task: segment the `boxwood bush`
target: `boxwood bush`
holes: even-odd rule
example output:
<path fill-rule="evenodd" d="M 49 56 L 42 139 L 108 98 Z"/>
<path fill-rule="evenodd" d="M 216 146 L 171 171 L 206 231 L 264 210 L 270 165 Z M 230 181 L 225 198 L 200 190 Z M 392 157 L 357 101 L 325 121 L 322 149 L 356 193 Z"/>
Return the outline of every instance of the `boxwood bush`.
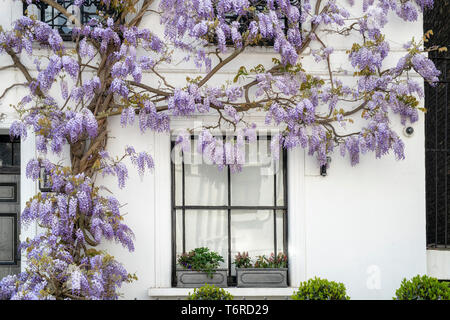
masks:
<path fill-rule="evenodd" d="M 234 297 L 228 292 L 225 290 L 221 288 L 211 285 L 205 284 L 205 285 L 199 288 L 194 289 L 194 290 L 193 294 L 189 293 L 187 300 L 233 300 Z"/>
<path fill-rule="evenodd" d="M 396 296 L 392 299 L 397 300 L 450 300 L 450 287 L 448 283 L 444 282 L 440 282 L 435 278 L 424 275 L 422 276 L 418 275 L 409 280 L 405 279 L 401 282 L 401 286 L 396 290 Z"/>
<path fill-rule="evenodd" d="M 351 298 L 346 295 L 346 289 L 344 284 L 315 277 L 314 279 L 310 279 L 306 282 L 302 282 L 298 290 L 292 296 L 292 300 L 348 300 Z"/>

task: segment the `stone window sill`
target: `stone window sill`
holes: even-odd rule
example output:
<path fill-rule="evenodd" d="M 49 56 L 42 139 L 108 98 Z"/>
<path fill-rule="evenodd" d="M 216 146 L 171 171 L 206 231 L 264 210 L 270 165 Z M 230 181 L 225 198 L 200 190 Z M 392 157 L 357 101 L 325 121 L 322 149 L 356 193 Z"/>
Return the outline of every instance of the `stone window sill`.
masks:
<path fill-rule="evenodd" d="M 292 287 L 280 288 L 246 288 L 228 287 L 224 289 L 234 296 L 238 300 L 246 299 L 251 300 L 279 299 L 284 300 L 289 299 L 293 293 L 297 288 Z M 188 295 L 188 294 L 193 292 L 194 288 L 149 288 L 148 291 L 148 296 L 152 299 L 166 299 L 175 300 L 179 299 L 184 300 Z"/>

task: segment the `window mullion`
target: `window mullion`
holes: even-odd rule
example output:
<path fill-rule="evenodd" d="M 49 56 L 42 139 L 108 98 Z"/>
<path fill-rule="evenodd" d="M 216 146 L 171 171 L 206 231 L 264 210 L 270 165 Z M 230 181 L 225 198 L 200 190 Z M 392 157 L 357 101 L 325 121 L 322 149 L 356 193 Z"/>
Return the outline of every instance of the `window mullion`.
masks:
<path fill-rule="evenodd" d="M 277 217 L 276 213 L 276 209 L 274 209 L 273 212 L 274 233 L 274 253 L 276 257 L 277 251 L 277 220 L 276 222 Z M 276 169 L 276 165 L 275 161 L 272 161 L 273 165 L 274 175 L 273 173 L 274 181 L 274 205 L 276 208 L 277 204 L 277 180 Z"/>
<path fill-rule="evenodd" d="M 177 215 L 175 207 L 176 203 L 175 196 L 176 198 L 176 193 L 175 170 L 175 158 L 171 162 L 171 184 L 172 182 L 171 191 L 172 216 L 172 285 L 176 287 L 176 267 L 177 245 L 177 234 L 176 229 L 177 224 L 176 215 Z M 170 150 L 174 150 L 175 144 L 172 140 L 169 146 L 171 146 Z"/>
<path fill-rule="evenodd" d="M 183 253 L 187 252 L 186 251 L 186 234 L 185 229 L 186 231 L 185 224 L 186 226 L 185 211 L 185 169 L 184 152 L 182 152 L 182 200 L 182 232 L 183 230 L 182 239 L 182 245 Z"/>
<path fill-rule="evenodd" d="M 287 208 L 288 204 L 287 202 L 288 200 L 288 194 L 287 173 L 287 151 L 283 150 L 282 156 L 283 154 L 283 173 L 282 171 L 283 177 L 283 203 L 285 208 Z M 288 252 L 288 248 L 287 244 L 288 234 L 287 236 L 288 230 L 287 226 L 288 220 L 288 213 L 287 209 L 285 209 L 283 211 L 283 244 L 284 252 L 287 256 Z"/>
<path fill-rule="evenodd" d="M 231 166 L 227 165 L 227 190 L 228 194 L 227 195 L 228 203 L 227 218 L 228 238 L 228 276 L 230 280 L 231 278 L 231 207 L 231 176 L 230 167 Z M 224 135 L 223 139 L 225 145 L 226 139 L 225 141 L 226 137 Z"/>

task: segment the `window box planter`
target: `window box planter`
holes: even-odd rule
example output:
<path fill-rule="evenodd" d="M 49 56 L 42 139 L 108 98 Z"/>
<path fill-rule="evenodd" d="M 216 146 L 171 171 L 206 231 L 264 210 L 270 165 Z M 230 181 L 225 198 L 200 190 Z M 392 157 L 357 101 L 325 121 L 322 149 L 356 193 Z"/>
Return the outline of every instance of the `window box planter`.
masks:
<path fill-rule="evenodd" d="M 260 287 L 287 287 L 287 268 L 236 268 L 237 283 L 237 287 L 244 287 L 248 288 L 253 287 L 259 288 Z"/>
<path fill-rule="evenodd" d="M 207 272 L 196 271 L 183 269 L 177 269 L 176 272 L 177 283 L 177 287 L 188 288 L 195 288 L 202 287 L 206 283 L 210 285 L 214 285 L 218 287 L 227 287 L 227 269 L 218 269 L 212 274 L 212 278 Z"/>

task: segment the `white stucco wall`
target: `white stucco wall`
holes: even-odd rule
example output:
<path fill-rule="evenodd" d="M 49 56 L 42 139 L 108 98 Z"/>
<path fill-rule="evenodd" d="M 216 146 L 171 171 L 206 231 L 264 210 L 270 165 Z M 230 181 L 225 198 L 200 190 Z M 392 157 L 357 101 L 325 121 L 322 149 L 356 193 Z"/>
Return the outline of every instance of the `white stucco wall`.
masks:
<path fill-rule="evenodd" d="M 391 299 L 403 278 L 427 273 L 427 264 L 425 234 L 425 175 L 424 152 L 424 124 L 422 115 L 420 121 L 413 125 L 415 132 L 411 138 L 403 136 L 406 146 L 406 160 L 396 161 L 392 155 L 376 160 L 373 154 L 362 156 L 359 166 L 351 167 L 348 159 L 334 154 L 327 177 L 320 176 L 316 162 L 301 150 L 290 151 L 288 160 L 289 192 L 289 250 L 291 287 L 295 287 L 302 281 L 317 276 L 344 283 L 353 299 Z M 111 154 L 122 154 L 125 145 L 132 144 L 136 150 L 148 150 L 154 157 L 156 168 L 152 173 L 140 178 L 136 170 L 130 167 L 130 178 L 125 189 L 119 190 L 113 177 L 102 180 L 125 206 L 123 212 L 127 223 L 136 235 L 135 252 L 130 253 L 118 245 L 111 244 L 105 245 L 115 257 L 124 264 L 128 271 L 137 275 L 139 280 L 122 288 L 126 299 L 149 299 L 149 288 L 152 294 L 175 296 L 174 291 L 162 289 L 170 287 L 171 281 L 170 141 L 169 135 L 148 133 L 142 136 L 137 125 L 123 129 L 119 124 L 119 118 L 109 120 L 110 137 L 107 147 Z M 414 37 L 419 40 L 422 34 L 422 22 L 406 23 L 396 18 L 385 29 L 386 38 L 390 42 L 393 59 L 389 58 L 388 65 L 404 54 L 402 44 Z M 251 63 L 270 63 L 272 56 L 269 49 L 253 48 L 228 65 L 214 77 L 213 82 L 220 83 L 234 75 L 240 65 Z M 334 39 L 330 44 L 336 48 L 331 57 L 335 69 L 349 67 L 345 51 L 352 46 L 353 40 Z M 182 85 L 186 75 L 194 75 L 198 72 L 193 65 L 184 64 L 177 67 L 171 66 L 161 70 L 169 80 Z M 20 95 L 16 89 L 0 102 L 0 112 L 6 112 L 9 120 L 14 117 L 8 106 Z M 3 12 L 20 15 L 21 8 L 17 1 L 0 0 Z M 326 75 L 326 70 L 314 64 L 306 51 L 303 61 L 304 67 L 319 75 Z M 2 72 L 1 90 L 9 86 L 13 80 L 21 77 L 16 71 Z M 235 295 L 245 294 L 257 296 L 289 295 L 292 290 L 244 293 L 234 290 Z M 2 14 L 0 18 L 0 24 L 6 27 L 12 22 L 9 14 Z M 27 190 L 28 196 L 33 190 L 31 184 L 22 178 L 22 190 Z M 9 57 L 0 56 L 1 65 L 9 65 Z M 398 133 L 402 135 L 402 127 L 394 116 Z M 150 25 L 151 21 L 147 16 L 142 25 Z M 342 75 L 343 82 L 351 81 L 350 77 Z M 9 121 L 0 124 L 3 129 L 8 127 Z M 147 74 L 144 81 L 154 81 Z M 29 235 L 34 232 L 29 230 L 25 233 Z M 156 27 L 153 21 L 152 30 Z"/>
<path fill-rule="evenodd" d="M 427 271 L 428 275 L 444 280 L 450 280 L 450 250 L 442 250 L 437 249 L 433 250 L 427 250 Z"/>

